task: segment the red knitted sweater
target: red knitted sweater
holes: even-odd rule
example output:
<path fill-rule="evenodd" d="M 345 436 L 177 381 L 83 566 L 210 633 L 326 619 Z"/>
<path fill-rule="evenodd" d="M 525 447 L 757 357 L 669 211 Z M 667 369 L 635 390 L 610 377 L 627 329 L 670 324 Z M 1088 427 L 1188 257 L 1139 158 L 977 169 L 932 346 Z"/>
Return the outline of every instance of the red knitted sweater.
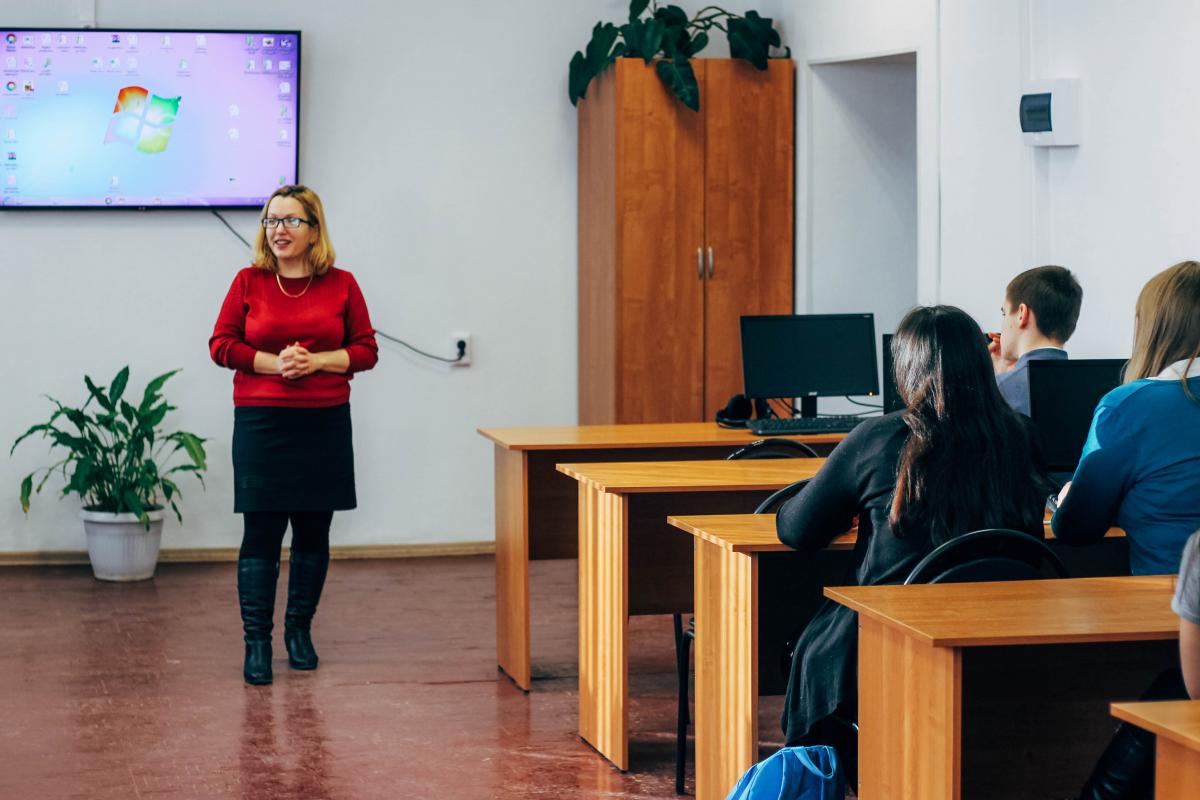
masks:
<path fill-rule="evenodd" d="M 348 402 L 350 391 L 349 382 L 355 372 L 371 369 L 376 364 L 378 349 L 362 292 L 350 272 L 335 268 L 311 280 L 281 278 L 283 286 L 291 296 L 303 293 L 300 297 L 290 297 L 281 292 L 274 272 L 250 266 L 238 272 L 223 303 L 209 342 L 211 357 L 219 365 L 234 369 L 234 406 L 326 407 Z M 253 367 L 256 351 L 277 353 L 297 342 L 313 353 L 346 349 L 350 363 L 347 373 L 317 372 L 298 379 L 286 379 L 278 375 L 256 374 Z"/>

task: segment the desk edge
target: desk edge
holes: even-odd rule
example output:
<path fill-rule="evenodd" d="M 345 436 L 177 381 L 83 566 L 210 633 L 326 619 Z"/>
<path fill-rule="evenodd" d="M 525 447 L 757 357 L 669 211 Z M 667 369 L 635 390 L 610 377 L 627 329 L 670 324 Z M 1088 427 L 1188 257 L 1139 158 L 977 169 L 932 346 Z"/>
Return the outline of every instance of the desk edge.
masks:
<path fill-rule="evenodd" d="M 839 593 L 839 588 L 862 588 L 861 587 L 826 587 L 823 591 L 824 596 L 843 606 L 884 626 L 903 632 L 915 640 L 934 647 L 954 648 L 1065 644 L 1178 640 L 1179 633 L 1177 625 L 1155 630 L 1140 631 L 1133 635 L 1114 632 L 1103 632 L 1092 634 L 1051 634 L 974 637 L 946 637 L 934 636 L 882 614 L 864 608 L 863 604 Z"/>
<path fill-rule="evenodd" d="M 506 428 L 488 428 L 476 427 L 476 433 L 495 444 L 508 450 L 533 451 L 627 450 L 665 448 L 737 447 L 765 438 L 751 434 L 745 440 L 719 441 L 688 437 L 669 440 L 660 439 L 634 442 L 627 441 L 607 442 L 515 442 L 502 439 L 502 432 Z M 810 444 L 836 444 L 845 438 L 845 434 L 802 434 L 782 437 Z"/>
<path fill-rule="evenodd" d="M 1110 704 L 1110 712 L 1112 716 L 1169 740 L 1191 751 L 1200 753 L 1200 738 L 1189 738 L 1174 729 L 1146 719 L 1136 712 L 1136 707 L 1151 705 L 1156 705 L 1163 702 L 1171 702 L 1194 703 L 1200 708 L 1200 700 L 1190 700 L 1186 701 L 1157 701 L 1115 702 Z"/>

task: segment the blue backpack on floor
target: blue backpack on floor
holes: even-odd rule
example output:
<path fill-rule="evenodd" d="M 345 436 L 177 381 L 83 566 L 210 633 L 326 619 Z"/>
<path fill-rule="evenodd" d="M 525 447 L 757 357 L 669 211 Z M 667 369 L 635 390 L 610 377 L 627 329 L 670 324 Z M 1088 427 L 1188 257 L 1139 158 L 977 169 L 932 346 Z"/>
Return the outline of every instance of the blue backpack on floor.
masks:
<path fill-rule="evenodd" d="M 835 748 L 825 745 L 804 747 L 785 747 L 748 770 L 728 796 L 726 800 L 844 800 L 845 788 Z"/>

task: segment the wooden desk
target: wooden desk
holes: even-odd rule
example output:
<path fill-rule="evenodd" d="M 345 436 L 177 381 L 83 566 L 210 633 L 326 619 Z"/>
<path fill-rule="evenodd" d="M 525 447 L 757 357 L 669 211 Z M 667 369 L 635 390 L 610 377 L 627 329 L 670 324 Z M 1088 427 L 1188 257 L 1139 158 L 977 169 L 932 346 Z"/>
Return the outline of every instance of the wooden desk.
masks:
<path fill-rule="evenodd" d="M 781 632 L 792 633 L 816 608 L 795 596 L 805 581 L 819 589 L 820 584 L 840 580 L 848 563 L 831 555 L 851 551 L 857 542 L 856 530 L 836 538 L 825 553 L 803 555 L 778 541 L 774 515 L 671 516 L 668 523 L 695 536 L 695 661 L 696 667 L 695 730 L 696 800 L 721 800 L 746 770 L 759 759 L 758 696 L 773 693 L 763 687 L 780 640 L 779 610 L 781 586 L 788 590 L 781 602 L 794 604 L 784 612 L 795 615 Z M 1113 541 L 1107 561 L 1093 548 L 1054 548 L 1071 562 L 1072 573 L 1090 568 L 1117 569 L 1123 567 L 1123 543 Z M 1124 532 L 1114 528 L 1109 533 L 1109 540 L 1123 539 Z"/>
<path fill-rule="evenodd" d="M 479 429 L 479 433 L 495 443 L 495 458 L 497 665 L 522 689 L 529 690 L 531 683 L 529 560 L 577 557 L 578 490 L 574 482 L 554 470 L 557 463 L 681 460 L 708 460 L 724 458 L 736 448 L 761 438 L 747 431 L 721 428 L 713 423 L 675 423 Z M 845 433 L 790 437 L 828 453 Z"/>
<path fill-rule="evenodd" d="M 1169 608 L 1174 576 L 1151 576 L 991 583 L 826 588 L 825 595 L 859 613 L 859 797 L 863 800 L 990 798 L 1054 798 L 1073 795 L 1083 783 L 1112 731 L 1105 712 L 1110 699 L 1139 696 L 1159 672 L 1177 662 L 1178 619 Z"/>
<path fill-rule="evenodd" d="M 794 559 L 805 558 L 778 540 L 774 515 L 671 516 L 668 523 L 694 535 L 695 674 L 695 788 L 697 800 L 719 800 L 726 796 L 744 772 L 759 760 L 758 701 L 760 694 L 760 662 L 770 662 L 769 654 L 760 652 L 761 611 L 768 611 L 774 604 L 759 600 L 771 580 L 760 581 L 765 554 L 777 554 Z M 855 530 L 835 539 L 830 550 L 851 552 L 858 538 Z"/>
<path fill-rule="evenodd" d="M 639 463 L 561 464 L 558 469 L 579 482 L 579 653 L 580 735 L 621 770 L 629 769 L 627 726 L 628 674 L 627 644 L 629 615 L 691 611 L 693 590 L 692 547 L 666 524 L 668 512 L 708 513 L 751 510 L 771 492 L 799 480 L 815 476 L 825 459 L 801 459 Z"/>
<path fill-rule="evenodd" d="M 1113 716 L 1154 733 L 1157 737 L 1156 754 L 1155 800 L 1194 800 L 1200 796 L 1200 700 L 1189 701 L 1122 703 L 1113 703 L 1111 709 Z"/>

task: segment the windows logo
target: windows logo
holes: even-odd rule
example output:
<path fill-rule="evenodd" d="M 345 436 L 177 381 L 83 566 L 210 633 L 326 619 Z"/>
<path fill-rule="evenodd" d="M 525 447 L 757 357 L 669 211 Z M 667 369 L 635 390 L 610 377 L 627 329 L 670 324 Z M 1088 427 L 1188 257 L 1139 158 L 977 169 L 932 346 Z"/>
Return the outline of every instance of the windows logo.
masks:
<path fill-rule="evenodd" d="M 147 89 L 137 86 L 127 86 L 120 89 L 105 139 L 106 144 L 117 141 L 134 145 L 138 151 L 150 154 L 163 152 L 167 147 L 177 113 L 181 97 L 169 99 L 150 94 Z"/>

